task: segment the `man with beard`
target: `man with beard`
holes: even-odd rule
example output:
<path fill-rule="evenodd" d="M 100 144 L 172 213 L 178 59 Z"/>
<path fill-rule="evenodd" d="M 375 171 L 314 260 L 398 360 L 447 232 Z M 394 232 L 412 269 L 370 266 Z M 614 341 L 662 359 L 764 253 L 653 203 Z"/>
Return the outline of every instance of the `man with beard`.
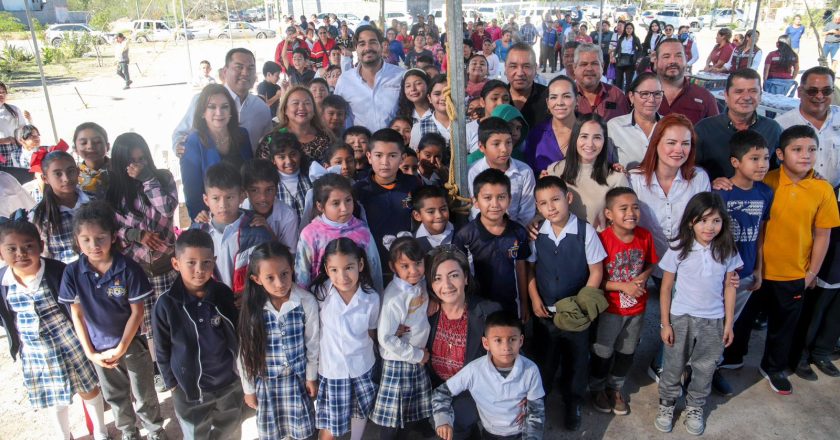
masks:
<path fill-rule="evenodd" d="M 719 111 L 715 99 L 708 90 L 690 83 L 685 76 L 686 63 L 684 47 L 678 39 L 666 39 L 661 42 L 654 52 L 651 61 L 664 90 L 665 94 L 659 109 L 659 114 L 663 116 L 673 113 L 683 114 L 694 124 L 707 117 L 719 115 Z"/>
<path fill-rule="evenodd" d="M 603 70 L 603 59 L 601 50 L 596 44 L 581 44 L 575 49 L 573 63 L 575 83 L 578 89 L 577 110 L 580 115 L 595 113 L 602 117 L 605 123 L 615 117 L 630 113 L 629 103 L 624 93 L 617 87 L 602 82 L 601 78 Z"/>
<path fill-rule="evenodd" d="M 840 184 L 840 107 L 831 104 L 835 76 L 834 72 L 826 67 L 814 67 L 807 70 L 802 74 L 801 83 L 797 91 L 800 102 L 799 108 L 791 110 L 775 118 L 783 130 L 794 125 L 807 125 L 813 128 L 817 133 L 819 140 L 814 170 L 834 187 Z"/>
<path fill-rule="evenodd" d="M 515 43 L 510 47 L 505 64 L 505 73 L 509 83 L 509 90 L 511 97 L 511 102 L 522 114 L 524 120 L 532 127 L 548 118 L 549 114 L 547 108 L 545 92 L 547 88 L 543 85 L 535 83 L 538 65 L 535 53 L 528 43 Z"/>
<path fill-rule="evenodd" d="M 355 68 L 344 72 L 338 80 L 334 93 L 344 98 L 350 104 L 347 119 L 348 125 L 361 125 L 374 132 L 387 126 L 396 114 L 404 69 L 384 62 L 382 58 L 382 44 L 384 37 L 377 28 L 370 26 L 361 26 L 354 35 L 354 43 L 360 64 Z"/>
<path fill-rule="evenodd" d="M 732 135 L 739 131 L 748 129 L 759 133 L 764 137 L 769 151 L 775 152 L 779 144 L 779 138 L 782 130 L 779 124 L 774 120 L 757 114 L 756 110 L 761 100 L 761 78 L 757 72 L 748 68 L 734 71 L 727 80 L 724 95 L 727 109 L 726 113 L 704 119 L 695 125 L 697 136 L 696 163 L 704 169 L 712 180 L 731 177 L 734 173 L 730 160 L 729 142 Z"/>
<path fill-rule="evenodd" d="M 225 59 L 225 65 L 220 74 L 220 78 L 236 104 L 240 126 L 248 131 L 252 148 L 256 149 L 262 136 L 269 132 L 272 127 L 272 115 L 269 106 L 260 98 L 250 93 L 257 79 L 256 72 L 255 57 L 250 50 L 243 48 L 234 48 L 227 52 Z M 195 94 L 184 116 L 172 134 L 173 149 L 178 157 L 183 156 L 185 140 L 192 130 L 193 126 L 193 119 L 199 95 Z"/>

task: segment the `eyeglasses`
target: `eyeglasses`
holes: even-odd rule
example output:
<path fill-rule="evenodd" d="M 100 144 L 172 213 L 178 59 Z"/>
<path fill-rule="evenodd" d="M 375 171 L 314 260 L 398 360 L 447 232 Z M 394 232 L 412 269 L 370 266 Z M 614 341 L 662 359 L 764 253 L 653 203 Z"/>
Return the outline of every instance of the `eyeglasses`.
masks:
<path fill-rule="evenodd" d="M 820 88 L 812 87 L 804 90 L 807 95 L 811 97 L 816 97 L 820 92 L 824 96 L 830 96 L 834 93 L 834 88 L 830 87 Z"/>
<path fill-rule="evenodd" d="M 634 91 L 633 93 L 637 95 L 642 99 L 647 100 L 653 97 L 654 100 L 662 99 L 664 95 L 664 91 Z"/>

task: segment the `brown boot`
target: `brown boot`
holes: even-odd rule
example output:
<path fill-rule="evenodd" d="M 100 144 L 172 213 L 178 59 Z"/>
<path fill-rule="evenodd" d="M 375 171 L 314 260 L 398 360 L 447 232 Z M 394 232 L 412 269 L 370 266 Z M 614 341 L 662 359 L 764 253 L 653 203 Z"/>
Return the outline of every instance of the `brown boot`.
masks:
<path fill-rule="evenodd" d="M 630 410 L 629 406 L 624 399 L 620 391 L 618 390 L 609 390 L 610 395 L 609 396 L 613 404 L 613 413 L 617 415 L 627 415 Z"/>
<path fill-rule="evenodd" d="M 594 408 L 598 411 L 604 413 L 612 413 L 612 408 L 607 393 L 603 390 L 595 392 L 592 393 L 592 403 Z"/>

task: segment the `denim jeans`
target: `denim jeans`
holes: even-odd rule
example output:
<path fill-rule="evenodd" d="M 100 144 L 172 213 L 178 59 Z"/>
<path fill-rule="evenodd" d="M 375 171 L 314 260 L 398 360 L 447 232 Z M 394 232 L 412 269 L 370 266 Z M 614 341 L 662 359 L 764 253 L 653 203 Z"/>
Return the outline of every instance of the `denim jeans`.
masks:
<path fill-rule="evenodd" d="M 764 91 L 772 94 L 787 95 L 788 92 L 795 83 L 795 81 L 791 79 L 766 79 L 764 86 Z"/>

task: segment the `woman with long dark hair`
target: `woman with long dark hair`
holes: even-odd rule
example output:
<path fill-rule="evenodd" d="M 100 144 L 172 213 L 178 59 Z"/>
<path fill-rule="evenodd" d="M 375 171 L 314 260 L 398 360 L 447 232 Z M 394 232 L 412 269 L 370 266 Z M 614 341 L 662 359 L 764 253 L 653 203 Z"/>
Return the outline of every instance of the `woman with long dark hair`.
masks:
<path fill-rule="evenodd" d="M 644 56 L 648 56 L 655 51 L 657 45 L 664 37 L 662 28 L 663 24 L 656 20 L 653 20 L 648 27 L 648 30 L 642 45 L 642 51 Z"/>
<path fill-rule="evenodd" d="M 524 161 L 530 165 L 536 177 L 551 164 L 564 159 L 567 153 L 571 139 L 571 133 L 576 121 L 576 114 L 577 88 L 573 80 L 563 74 L 550 80 L 547 89 L 546 104 L 551 117 L 535 126 L 528 135 L 523 151 Z"/>
<path fill-rule="evenodd" d="M 398 104 L 398 111 L 396 115 L 411 118 L 415 124 L 430 114 L 431 108 L 428 97 L 429 84 L 430 80 L 429 76 L 422 70 L 417 68 L 413 68 L 408 70 L 404 75 L 401 84 L 401 89 Z"/>
<path fill-rule="evenodd" d="M 548 174 L 558 176 L 567 183 L 570 192 L 574 195 L 569 209 L 578 217 L 584 219 L 598 231 L 602 230 L 607 226 L 603 211 L 605 206 L 605 195 L 612 188 L 621 186 L 629 188 L 629 182 L 623 173 L 613 170 L 608 161 L 610 147 L 608 141 L 606 125 L 600 116 L 594 113 L 582 116 L 576 121 L 571 133 L 571 139 L 565 159 L 554 163 L 546 169 Z"/>
<path fill-rule="evenodd" d="M 644 49 L 639 39 L 634 32 L 635 26 L 631 23 L 626 23 L 624 27 L 624 31 L 619 37 L 617 41 L 617 46 L 615 50 L 616 68 L 616 74 L 615 85 L 623 90 L 632 82 L 635 73 L 637 61 L 644 55 Z"/>
<path fill-rule="evenodd" d="M 769 53 L 765 61 L 764 74 L 765 81 L 764 86 L 764 91 L 768 93 L 786 95 L 795 84 L 795 76 L 799 70 L 799 59 L 797 54 L 790 45 L 790 37 L 787 35 L 781 35 L 776 44 L 777 50 Z"/>
<path fill-rule="evenodd" d="M 193 131 L 185 140 L 185 151 L 180 160 L 180 164 L 185 200 L 191 219 L 195 217 L 198 213 L 206 208 L 202 199 L 204 192 L 203 178 L 207 169 L 214 164 L 224 161 L 239 169 L 244 161 L 252 158 L 252 150 L 247 130 L 239 126 L 237 107 L 227 88 L 221 85 L 212 84 L 205 87 L 199 96 L 193 121 Z"/>
<path fill-rule="evenodd" d="M 745 35 L 742 42 L 735 47 L 729 61 L 724 66 L 724 72 L 733 72 L 745 68 L 751 68 L 757 72 L 762 59 L 762 50 L 757 46 L 757 41 L 760 36 L 759 31 L 750 29 Z M 756 43 L 753 45 L 754 40 Z"/>

